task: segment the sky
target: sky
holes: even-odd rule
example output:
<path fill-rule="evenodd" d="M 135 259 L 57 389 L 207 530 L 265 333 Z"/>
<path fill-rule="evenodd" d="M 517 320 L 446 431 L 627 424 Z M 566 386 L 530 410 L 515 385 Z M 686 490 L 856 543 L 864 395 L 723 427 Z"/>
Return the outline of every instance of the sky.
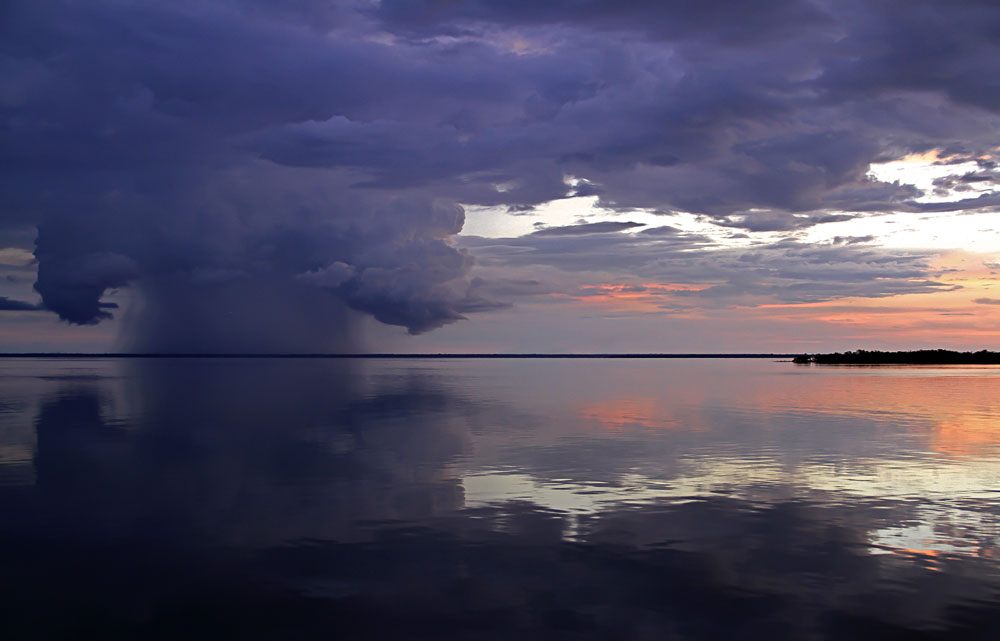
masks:
<path fill-rule="evenodd" d="M 135 0 L 7 0 L 0 10 L 0 351 L 417 352 L 815 352 L 845 349 L 1000 348 L 1000 6 L 990 0 L 550 0 L 343 0 L 177 0 L 168 4 Z"/>

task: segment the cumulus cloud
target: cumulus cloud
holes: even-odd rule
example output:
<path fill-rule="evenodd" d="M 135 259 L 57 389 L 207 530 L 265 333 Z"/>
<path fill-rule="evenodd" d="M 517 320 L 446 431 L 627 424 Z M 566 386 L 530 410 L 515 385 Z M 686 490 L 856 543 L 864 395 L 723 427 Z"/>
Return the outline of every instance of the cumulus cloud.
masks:
<path fill-rule="evenodd" d="M 207 347 L 219 340 L 231 349 L 313 348 L 324 335 L 349 334 L 357 316 L 340 308 L 363 312 L 416 333 L 460 319 L 466 313 L 499 305 L 473 295 L 464 279 L 473 258 L 449 243 L 465 222 L 462 207 L 427 190 L 354 190 L 355 177 L 332 171 L 293 170 L 267 160 L 267 155 L 247 148 L 247 136 L 283 124 L 355 113 L 354 107 L 389 103 L 371 92 L 359 102 L 358 91 L 365 84 L 379 94 L 380 78 L 410 64 L 388 48 L 304 32 L 259 7 L 183 3 L 168 9 L 137 3 L 100 2 L 85 6 L 66 2 L 47 9 L 31 3 L 14 3 L 6 8 L 4 66 L 14 74 L 4 94 L 4 224 L 9 230 L 28 223 L 36 226 L 37 289 L 46 307 L 71 323 L 90 324 L 109 318 L 115 305 L 102 299 L 110 292 L 128 286 L 138 307 L 128 325 L 135 346 L 187 349 Z M 407 92 L 437 102 L 449 71 L 424 66 Z M 359 140 L 358 163 L 371 156 L 377 140 Z"/>
<path fill-rule="evenodd" d="M 294 316 L 313 319 L 295 331 L 304 349 L 328 333 L 349 335 L 360 313 L 417 334 L 502 305 L 469 278 L 478 252 L 497 262 L 496 249 L 454 242 L 464 223 L 462 204 L 523 210 L 569 196 L 593 195 L 607 209 L 700 214 L 709 222 L 752 232 L 791 231 L 877 212 L 991 211 L 999 206 L 995 177 L 1000 66 L 995 35 L 1000 13 L 994 3 L 807 1 L 698 3 L 687 0 L 517 3 L 421 1 L 268 3 L 251 0 L 157 4 L 117 0 L 33 2 L 6 2 L 0 27 L 0 123 L 0 241 L 36 227 L 37 284 L 44 306 L 72 323 L 98 323 L 112 314 L 108 293 L 128 288 L 137 307 L 130 325 L 133 336 L 176 335 L 179 347 L 210 343 L 205 337 L 244 336 L 249 349 L 294 345 L 284 328 Z M 745 264 L 771 264 L 769 274 L 794 272 L 802 297 L 936 290 L 921 257 L 880 254 L 874 263 L 853 254 L 837 264 L 838 278 L 805 269 L 809 247 L 786 247 L 728 258 L 707 269 L 719 283 L 748 293 L 778 281 L 743 277 Z M 568 267 L 600 259 L 605 266 L 646 265 L 642 239 L 673 237 L 666 227 L 623 235 L 626 223 L 599 222 L 537 231 L 529 256 Z M 947 202 L 925 202 L 920 188 L 872 178 L 869 165 L 936 149 L 941 159 L 975 160 L 980 171 L 934 186 L 952 195 Z M 706 238 L 682 238 L 689 248 L 706 245 Z M 505 290 L 526 278 L 508 274 Z M 187 323 L 184 333 L 163 329 Z"/>

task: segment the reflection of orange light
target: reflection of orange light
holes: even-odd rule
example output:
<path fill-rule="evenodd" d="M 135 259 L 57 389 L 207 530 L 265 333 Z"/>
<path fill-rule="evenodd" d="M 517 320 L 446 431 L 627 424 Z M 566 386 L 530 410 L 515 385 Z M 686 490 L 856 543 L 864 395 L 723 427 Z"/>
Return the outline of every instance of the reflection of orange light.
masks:
<path fill-rule="evenodd" d="M 927 436 L 932 449 L 943 454 L 966 455 L 981 453 L 1000 445 L 1000 376 L 969 377 L 947 374 L 951 371 L 961 371 L 968 368 L 913 368 L 942 370 L 942 376 L 908 376 L 908 368 L 893 367 L 882 370 L 859 370 L 859 376 L 832 376 L 820 382 L 810 376 L 803 385 L 778 388 L 760 387 L 757 403 L 774 411 L 787 407 L 806 407 L 823 414 L 884 417 L 896 415 L 907 424 L 928 427 Z M 885 371 L 886 376 L 872 375 L 874 371 Z M 981 367 L 987 374 L 996 368 Z M 841 372 L 851 372 L 850 367 Z"/>
<path fill-rule="evenodd" d="M 946 554 L 939 550 L 927 549 L 899 548 L 896 553 L 903 556 L 915 557 L 914 560 L 918 560 L 926 565 L 929 569 L 939 569 L 947 558 Z"/>
<path fill-rule="evenodd" d="M 973 549 L 967 549 L 960 551 L 947 552 L 940 550 L 926 549 L 900 548 L 894 551 L 898 554 L 906 556 L 907 555 L 918 558 L 932 568 L 939 568 L 951 556 L 959 554 L 963 556 L 973 556 L 985 559 L 996 559 L 998 551 L 996 549 L 988 547 L 978 547 Z"/>
<path fill-rule="evenodd" d="M 900 548 L 897 550 L 901 553 L 905 553 L 925 557 L 940 557 L 945 555 L 940 550 L 928 549 Z"/>
<path fill-rule="evenodd" d="M 986 376 L 955 375 L 968 368 L 895 368 L 882 370 L 862 369 L 853 377 L 849 367 L 840 371 L 843 375 L 816 378 L 812 376 L 783 378 L 781 385 L 774 385 L 773 380 L 743 381 L 740 404 L 765 414 L 804 410 L 836 417 L 855 417 L 859 420 L 898 421 L 900 428 L 912 430 L 932 450 L 947 456 L 973 456 L 1000 450 L 1000 376 L 989 375 L 996 368 L 983 367 Z M 598 422 L 603 429 L 622 430 L 630 427 L 698 430 L 707 428 L 698 412 L 688 412 L 694 397 L 711 393 L 703 378 L 689 381 L 673 379 L 668 386 L 653 378 L 640 388 L 632 390 L 605 390 L 604 398 L 591 396 L 576 412 L 580 417 Z M 925 375 L 928 369 L 940 371 L 941 375 Z"/>
<path fill-rule="evenodd" d="M 586 418 L 597 420 L 607 429 L 620 430 L 629 425 L 637 425 L 647 427 L 670 425 L 676 425 L 676 420 L 666 416 L 653 398 L 632 397 L 634 398 L 622 398 L 590 404 L 580 409 L 579 413 Z"/>
<path fill-rule="evenodd" d="M 932 436 L 933 447 L 936 451 L 953 455 L 967 455 L 980 453 L 992 446 L 1000 445 L 1000 418 L 995 417 L 987 417 L 975 414 L 966 414 L 954 419 L 947 419 L 939 422 L 935 431 Z"/>

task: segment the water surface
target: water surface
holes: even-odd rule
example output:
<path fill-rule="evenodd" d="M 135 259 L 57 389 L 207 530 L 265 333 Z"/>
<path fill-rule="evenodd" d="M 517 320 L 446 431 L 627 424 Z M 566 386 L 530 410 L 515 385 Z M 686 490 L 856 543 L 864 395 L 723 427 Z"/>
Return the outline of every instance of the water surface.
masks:
<path fill-rule="evenodd" d="M 6 638 L 660 639 L 996 639 L 1000 630 L 1000 367 L 837 368 L 757 360 L 548 360 L 0 359 L 0 633 Z"/>

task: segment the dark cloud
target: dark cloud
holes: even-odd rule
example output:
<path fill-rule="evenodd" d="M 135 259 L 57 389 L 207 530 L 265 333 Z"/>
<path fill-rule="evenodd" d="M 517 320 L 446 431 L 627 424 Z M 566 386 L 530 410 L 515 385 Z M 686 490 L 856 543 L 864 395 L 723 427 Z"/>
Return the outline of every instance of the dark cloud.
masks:
<path fill-rule="evenodd" d="M 993 305 L 1000 305 L 1000 299 L 988 298 L 985 297 L 981 298 L 976 298 L 973 302 L 978 304 Z"/>
<path fill-rule="evenodd" d="M 902 211 L 929 212 L 943 212 L 976 209 L 981 209 L 987 211 L 993 211 L 1000 207 L 1000 192 L 983 194 L 976 197 L 962 199 L 954 201 L 919 203 L 911 202 L 897 208 Z"/>
<path fill-rule="evenodd" d="M 933 180 L 934 194 L 940 197 L 950 197 L 956 192 L 969 192 L 980 191 L 985 188 L 993 188 L 1000 183 L 1000 172 L 990 171 L 976 171 L 963 174 L 942 177 Z"/>
<path fill-rule="evenodd" d="M 447 119 L 434 125 L 366 120 L 350 124 L 338 119 L 278 129 L 253 142 L 267 156 L 292 165 L 353 166 L 370 172 L 374 185 L 428 184 L 465 202 L 524 206 L 572 193 L 561 181 L 566 174 L 585 179 L 575 193 L 599 194 L 602 205 L 624 209 L 642 207 L 661 211 L 686 210 L 724 218 L 742 211 L 766 210 L 775 218 L 825 209 L 853 211 L 920 210 L 913 187 L 878 182 L 867 176 L 869 163 L 939 146 L 952 152 L 993 149 L 978 137 L 990 115 L 924 95 L 905 96 L 873 90 L 861 97 L 824 73 L 855 54 L 843 47 L 843 29 L 865 29 L 869 20 L 889 19 L 843 5 L 832 10 L 838 20 L 813 20 L 817 38 L 806 41 L 800 28 L 768 42 L 741 42 L 753 55 L 704 48 L 697 37 L 712 31 L 687 28 L 670 49 L 644 42 L 627 43 L 585 15 L 626 17 L 613 30 L 637 30 L 654 23 L 661 12 L 670 18 L 664 24 L 686 24 L 675 13 L 698 16 L 686 3 L 583 3 L 570 12 L 524 6 L 469 3 L 446 6 L 405 2 L 382 4 L 377 13 L 390 28 L 424 34 L 449 33 L 463 38 L 462 55 L 482 56 L 484 75 L 500 67 L 523 70 L 519 81 L 508 84 L 509 107 L 522 110 L 520 118 L 494 120 L 484 129 L 458 131 Z M 484 46 L 520 39 L 537 46 L 526 55 L 486 56 Z M 787 21 L 778 24 L 800 26 L 787 12 L 819 16 L 813 5 L 782 3 L 772 9 Z M 732 29 L 741 11 L 733 7 L 701 16 L 721 30 Z M 453 50 L 432 39 L 403 43 L 418 52 Z M 983 208 L 984 202 L 959 201 L 955 209 Z M 569 59 L 562 74 L 550 72 L 552 62 Z M 769 223 L 767 228 L 794 228 L 803 222 Z"/>
<path fill-rule="evenodd" d="M 644 226 L 642 223 L 622 221 L 604 221 L 593 223 L 586 223 L 564 226 L 542 228 L 532 233 L 535 236 L 570 236 L 602 233 L 617 232 Z"/>
<path fill-rule="evenodd" d="M 2 296 L 0 296 L 0 311 L 33 311 L 42 309 L 38 304 L 17 300 Z"/>
<path fill-rule="evenodd" d="M 863 236 L 837 236 L 832 239 L 832 244 L 837 245 L 847 245 L 866 244 L 874 241 L 875 237 L 871 235 L 867 235 Z"/>
<path fill-rule="evenodd" d="M 617 0 L 560 0 L 542 3 L 524 2 L 490 2 L 486 0 L 445 4 L 431 0 L 388 0 L 380 3 L 374 13 L 390 29 L 411 36 L 458 35 L 499 25 L 504 27 L 569 25 L 604 31 L 624 31 L 639 32 L 656 39 L 708 39 L 736 44 L 744 44 L 769 40 L 830 22 L 831 18 L 812 4 L 798 0 L 780 0 L 776 2 L 727 0 L 707 5 L 696 0 Z"/>
<path fill-rule="evenodd" d="M 87 8 L 70 3 L 58 18 L 32 5 L 10 6 L 4 62 L 18 74 L 6 94 L 4 151 L 6 224 L 37 223 L 38 290 L 46 307 L 72 323 L 89 324 L 109 317 L 111 305 L 100 300 L 107 292 L 126 286 L 141 289 L 144 307 L 137 316 L 159 331 L 191 320 L 179 345 L 204 344 L 224 333 L 210 327 L 247 325 L 245 349 L 265 348 L 268 340 L 287 347 L 287 336 L 300 336 L 296 345 L 309 350 L 318 335 L 349 333 L 344 314 L 313 315 L 311 299 L 326 297 L 417 333 L 462 318 L 464 313 L 492 308 L 492 302 L 472 297 L 462 279 L 473 260 L 447 243 L 464 224 L 463 208 L 427 193 L 347 194 L 351 178 L 290 172 L 243 152 L 240 135 L 271 125 L 345 113 L 364 77 L 381 77 L 400 60 L 389 48 L 334 42 L 287 28 L 280 22 L 253 18 L 257 12 L 228 12 L 224 7 L 169 11 L 131 3 L 97 3 Z M 336 287 L 297 278 L 339 264 L 350 264 L 351 275 Z M 316 321 L 310 331 L 287 332 L 278 305 Z M 169 348 L 169 330 L 153 341 Z M 439 97 L 441 88 L 428 88 L 426 77 L 417 82 Z M 236 292 L 248 300 L 233 308 Z M 442 80 L 451 72 L 427 70 Z M 207 336 L 194 340 L 201 327 Z"/>
<path fill-rule="evenodd" d="M 714 219 L 715 224 L 725 227 L 732 227 L 753 232 L 788 231 L 810 227 L 820 224 L 847 221 L 857 216 L 846 214 L 800 215 L 788 215 L 783 212 L 754 212 L 745 214 L 740 214 Z"/>
<path fill-rule="evenodd" d="M 5 3 L 0 28 L 0 136 L 0 235 L 37 226 L 38 290 L 46 307 L 72 323 L 97 323 L 111 314 L 104 297 L 126 287 L 145 306 L 132 326 L 165 327 L 184 320 L 229 328 L 229 317 L 244 317 L 253 348 L 262 349 L 295 308 L 314 320 L 297 332 L 304 348 L 323 333 L 350 334 L 356 311 L 417 334 L 499 305 L 467 280 L 474 258 L 452 244 L 464 221 L 460 203 L 530 211 L 539 204 L 571 196 L 594 196 L 603 207 L 702 214 L 712 223 L 753 231 L 789 231 L 877 212 L 993 211 L 1000 204 L 994 191 L 972 196 L 963 187 L 993 185 L 1000 95 L 997 41 L 1000 11 L 993 3 L 876 2 L 671 2 L 441 3 L 417 0 L 335 3 L 301 0 L 279 6 L 254 0 L 157 4 L 101 0 Z M 978 162 L 979 172 L 936 186 L 952 195 L 947 202 L 924 203 L 919 188 L 872 179 L 870 164 L 940 148 L 940 158 Z M 607 234 L 589 234 L 602 251 L 633 251 Z M 312 310 L 315 297 L 332 299 L 326 305 L 351 313 Z M 238 295 L 248 301 L 233 308 L 218 302 Z M 203 310 L 180 309 L 199 300 Z"/>
<path fill-rule="evenodd" d="M 679 229 L 671 226 L 658 226 L 645 229 L 639 232 L 647 235 L 670 236 L 676 235 L 682 233 Z"/>

